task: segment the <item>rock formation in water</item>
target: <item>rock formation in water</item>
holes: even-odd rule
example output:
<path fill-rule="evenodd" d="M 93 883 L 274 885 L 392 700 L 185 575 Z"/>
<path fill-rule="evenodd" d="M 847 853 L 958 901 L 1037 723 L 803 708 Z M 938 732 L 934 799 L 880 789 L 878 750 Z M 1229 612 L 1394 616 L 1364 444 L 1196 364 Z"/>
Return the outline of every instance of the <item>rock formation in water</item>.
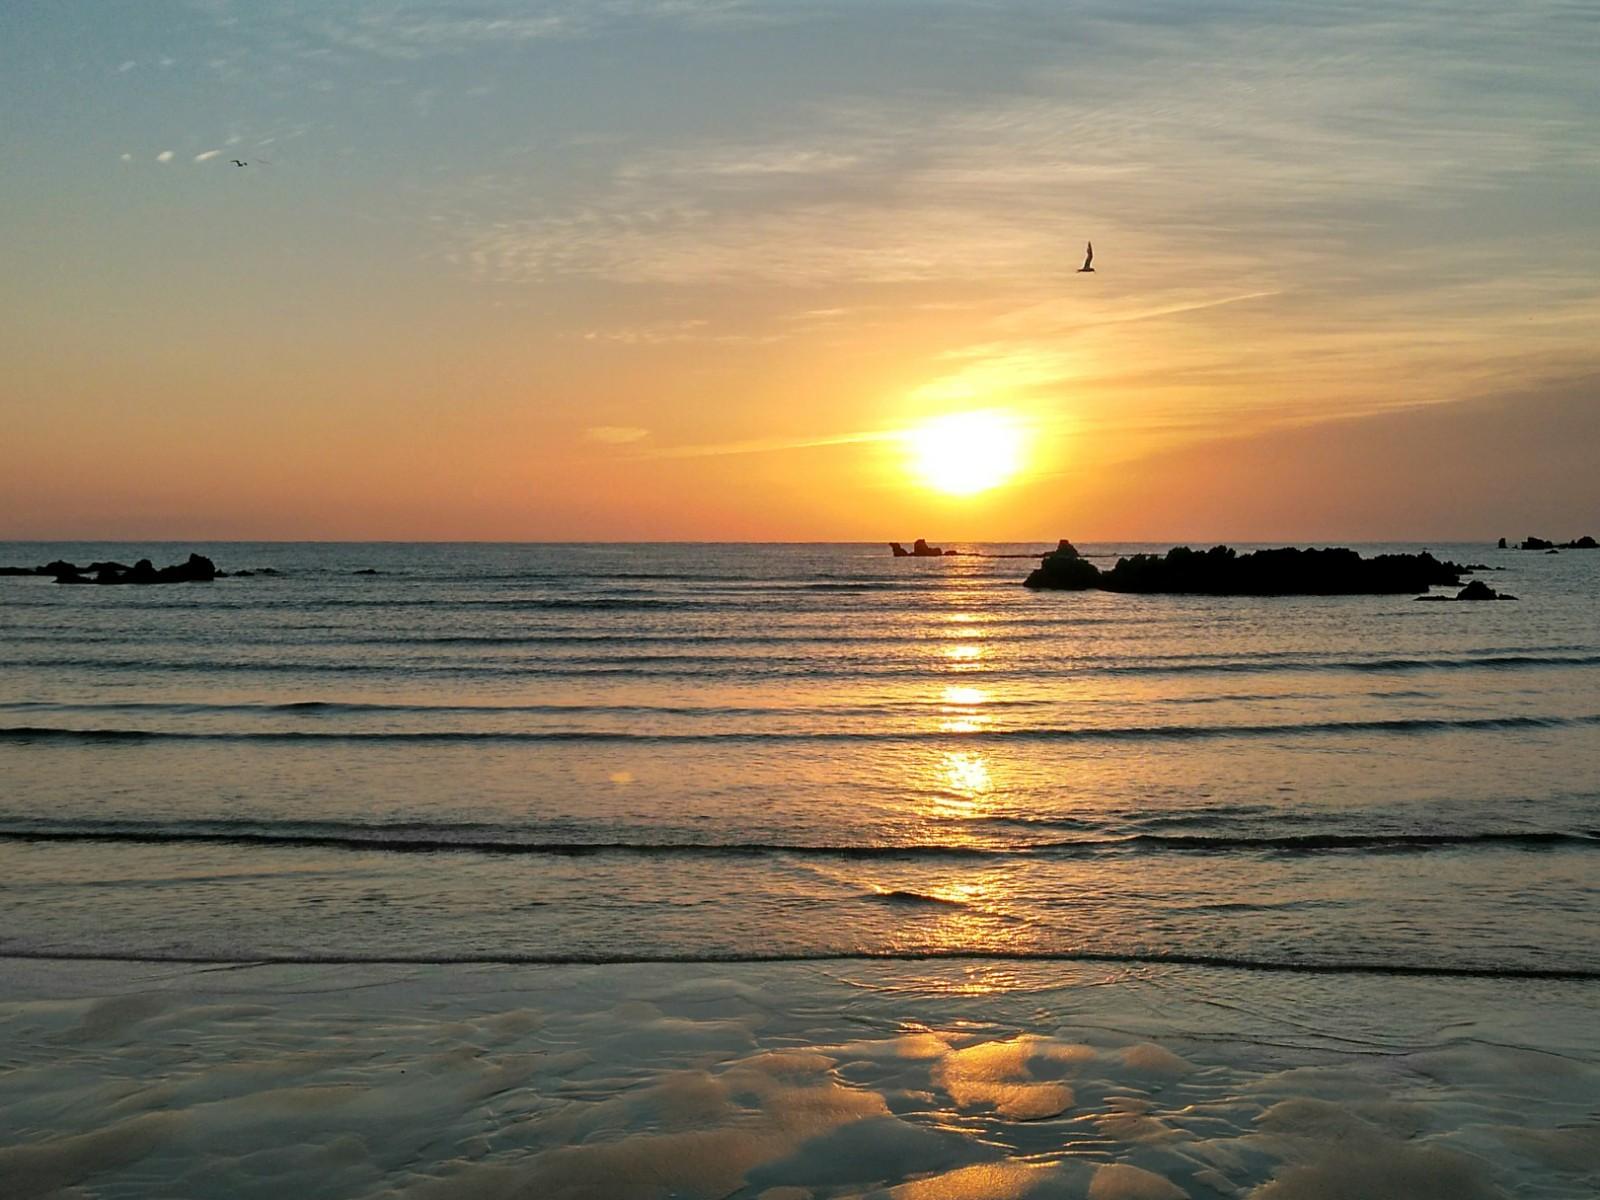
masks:
<path fill-rule="evenodd" d="M 1213 595 L 1329 595 L 1425 593 L 1434 585 L 1459 586 L 1464 571 L 1459 565 L 1435 559 L 1431 554 L 1385 554 L 1366 559 L 1351 549 L 1270 549 L 1241 554 L 1223 545 L 1202 552 L 1186 547 L 1174 548 L 1165 555 L 1143 554 L 1122 558 L 1107 572 L 1084 560 L 1068 541 L 1042 558 L 1040 567 L 1026 578 L 1026 587 L 1074 590 L 1097 589 L 1129 593 L 1183 593 Z"/>

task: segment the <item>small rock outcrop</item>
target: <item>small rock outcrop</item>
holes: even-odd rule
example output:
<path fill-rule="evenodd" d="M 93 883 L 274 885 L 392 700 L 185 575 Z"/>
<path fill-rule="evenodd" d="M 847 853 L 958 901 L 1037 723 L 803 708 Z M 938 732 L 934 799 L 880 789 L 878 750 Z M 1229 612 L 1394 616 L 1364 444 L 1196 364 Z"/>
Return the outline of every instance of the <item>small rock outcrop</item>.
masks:
<path fill-rule="evenodd" d="M 1513 600 L 1517 598 L 1507 594 L 1497 592 L 1481 581 L 1473 580 L 1466 585 L 1456 596 L 1456 600 L 1469 601 L 1500 600 Z"/>
<path fill-rule="evenodd" d="M 925 539 L 917 538 L 913 544 L 912 550 L 908 551 L 899 542 L 891 542 L 890 547 L 894 557 L 938 557 L 957 554 L 955 550 L 944 550 L 936 546 L 930 546 Z"/>
<path fill-rule="evenodd" d="M 1515 596 L 1505 593 L 1497 592 L 1480 581 L 1475 580 L 1470 582 L 1454 596 L 1436 595 L 1427 595 L 1415 597 L 1420 601 L 1450 602 L 1459 601 L 1517 600 Z"/>
<path fill-rule="evenodd" d="M 1503 537 L 1499 537 L 1497 544 L 1497 548 L 1503 550 L 1508 548 L 1507 538 Z"/>
<path fill-rule="evenodd" d="M 1164 555 L 1140 554 L 1120 559 L 1110 571 L 1102 571 L 1082 558 L 1068 541 L 1042 558 L 1040 567 L 1027 577 L 1026 587 L 1073 590 L 1098 589 L 1127 593 L 1280 596 L 1426 593 L 1433 585 L 1459 585 L 1464 571 L 1458 564 L 1440 561 L 1428 553 L 1380 555 L 1367 559 L 1351 549 L 1268 549 L 1241 554 L 1226 545 L 1203 551 L 1178 546 Z"/>

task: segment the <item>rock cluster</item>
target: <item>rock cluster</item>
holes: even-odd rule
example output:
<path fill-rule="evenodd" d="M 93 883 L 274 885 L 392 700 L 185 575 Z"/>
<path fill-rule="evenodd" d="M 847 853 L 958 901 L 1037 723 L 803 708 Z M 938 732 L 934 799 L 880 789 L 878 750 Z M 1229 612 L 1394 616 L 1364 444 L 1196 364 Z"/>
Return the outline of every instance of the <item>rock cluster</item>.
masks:
<path fill-rule="evenodd" d="M 190 582 L 209 582 L 225 576 L 208 557 L 191 553 L 186 561 L 157 569 L 149 559 L 141 559 L 131 566 L 113 561 L 94 562 L 82 567 L 61 559 L 35 568 L 0 567 L 0 574 L 13 576 L 24 575 L 53 576 L 59 584 L 132 584 L 141 585 Z"/>
<path fill-rule="evenodd" d="M 1028 587 L 1076 590 L 1097 589 L 1129 593 L 1185 593 L 1211 595 L 1328 595 L 1425 593 L 1434 585 L 1459 585 L 1465 569 L 1455 563 L 1438 561 L 1430 554 L 1386 554 L 1367 559 L 1352 549 L 1268 549 L 1241 554 L 1226 545 L 1202 551 L 1180 546 L 1163 555 L 1143 554 L 1122 558 L 1107 572 L 1088 562 L 1065 540 L 1056 551 L 1042 557 L 1040 566 L 1024 581 Z"/>

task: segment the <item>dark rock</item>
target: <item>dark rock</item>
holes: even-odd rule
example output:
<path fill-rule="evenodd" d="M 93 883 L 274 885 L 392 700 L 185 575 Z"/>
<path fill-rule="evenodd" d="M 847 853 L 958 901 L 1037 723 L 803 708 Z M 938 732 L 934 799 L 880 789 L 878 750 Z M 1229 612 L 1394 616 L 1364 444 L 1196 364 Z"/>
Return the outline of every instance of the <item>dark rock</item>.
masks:
<path fill-rule="evenodd" d="M 1559 550 L 1552 548 L 1553 549 L 1546 550 L 1545 553 L 1551 555 L 1559 554 L 1561 552 Z"/>
<path fill-rule="evenodd" d="M 1102 572 L 1082 557 L 1070 541 L 1062 538 L 1056 551 L 1041 556 L 1040 566 L 1027 577 L 1024 586 L 1065 590 L 1086 590 L 1104 586 Z"/>
<path fill-rule="evenodd" d="M 29 567 L 11 567 L 0 567 L 0 577 L 36 576 L 42 573 L 39 568 Z"/>
<path fill-rule="evenodd" d="M 1548 550 L 1553 548 L 1554 543 L 1544 539 L 1530 536 L 1521 543 L 1519 548 L 1523 550 Z"/>
<path fill-rule="evenodd" d="M 1600 544 L 1593 536 L 1585 535 L 1575 540 L 1563 544 L 1563 548 L 1572 549 L 1600 549 Z"/>
<path fill-rule="evenodd" d="M 1497 548 L 1503 550 L 1508 548 L 1507 539 L 1503 537 L 1498 539 Z"/>
<path fill-rule="evenodd" d="M 383 574 L 375 569 L 367 568 L 369 569 L 361 569 L 351 572 L 355 575 L 372 576 Z"/>
<path fill-rule="evenodd" d="M 1241 554 L 1223 545 L 1204 552 L 1178 546 L 1164 555 L 1141 554 L 1120 559 L 1111 570 L 1103 572 L 1082 558 L 1068 543 L 1067 549 L 1042 556 L 1040 568 L 1028 576 L 1025 586 L 1077 590 L 1093 588 L 1130 593 L 1180 593 L 1214 595 L 1333 595 L 1425 593 L 1433 584 L 1460 585 L 1463 570 L 1457 564 L 1437 560 L 1430 554 L 1387 554 L 1364 559 L 1353 549 L 1270 549 Z"/>

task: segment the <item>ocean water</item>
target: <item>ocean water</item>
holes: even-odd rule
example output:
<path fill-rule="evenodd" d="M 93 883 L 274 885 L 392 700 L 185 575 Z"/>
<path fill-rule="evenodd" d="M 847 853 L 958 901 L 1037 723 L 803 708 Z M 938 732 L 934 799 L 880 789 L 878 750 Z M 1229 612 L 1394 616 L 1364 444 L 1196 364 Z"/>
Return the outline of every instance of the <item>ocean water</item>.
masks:
<path fill-rule="evenodd" d="M 0 960 L 14 980 L 0 1022 L 15 1049 L 0 1086 L 0 1174 L 104 1196 L 300 1188 L 327 1195 L 1094 1196 L 1595 1195 L 1600 1175 L 1600 555 L 1432 545 L 1439 556 L 1505 568 L 1483 577 L 1518 603 L 1422 604 L 1409 597 L 1211 598 L 1032 592 L 1020 586 L 1037 546 L 969 545 L 972 556 L 896 561 L 882 545 L 7 545 L 0 564 L 208 553 L 225 570 L 272 568 L 280 574 L 165 587 L 61 587 L 46 579 L 0 579 Z M 349 1087 L 417 1125 L 394 1144 L 362 1125 L 353 1144 L 276 1128 L 258 1093 L 215 1081 L 250 1064 L 317 1094 Z M 225 1091 L 290 1153 L 271 1171 L 253 1147 L 196 1133 Z M 370 1072 L 389 1061 L 463 1076 L 425 1104 Z M 212 1081 L 187 1099 L 149 1095 L 152 1045 L 166 1073 Z M 381 1020 L 360 1021 L 362 989 L 389 997 Z M 1161 547 L 1084 546 L 1094 556 Z"/>

